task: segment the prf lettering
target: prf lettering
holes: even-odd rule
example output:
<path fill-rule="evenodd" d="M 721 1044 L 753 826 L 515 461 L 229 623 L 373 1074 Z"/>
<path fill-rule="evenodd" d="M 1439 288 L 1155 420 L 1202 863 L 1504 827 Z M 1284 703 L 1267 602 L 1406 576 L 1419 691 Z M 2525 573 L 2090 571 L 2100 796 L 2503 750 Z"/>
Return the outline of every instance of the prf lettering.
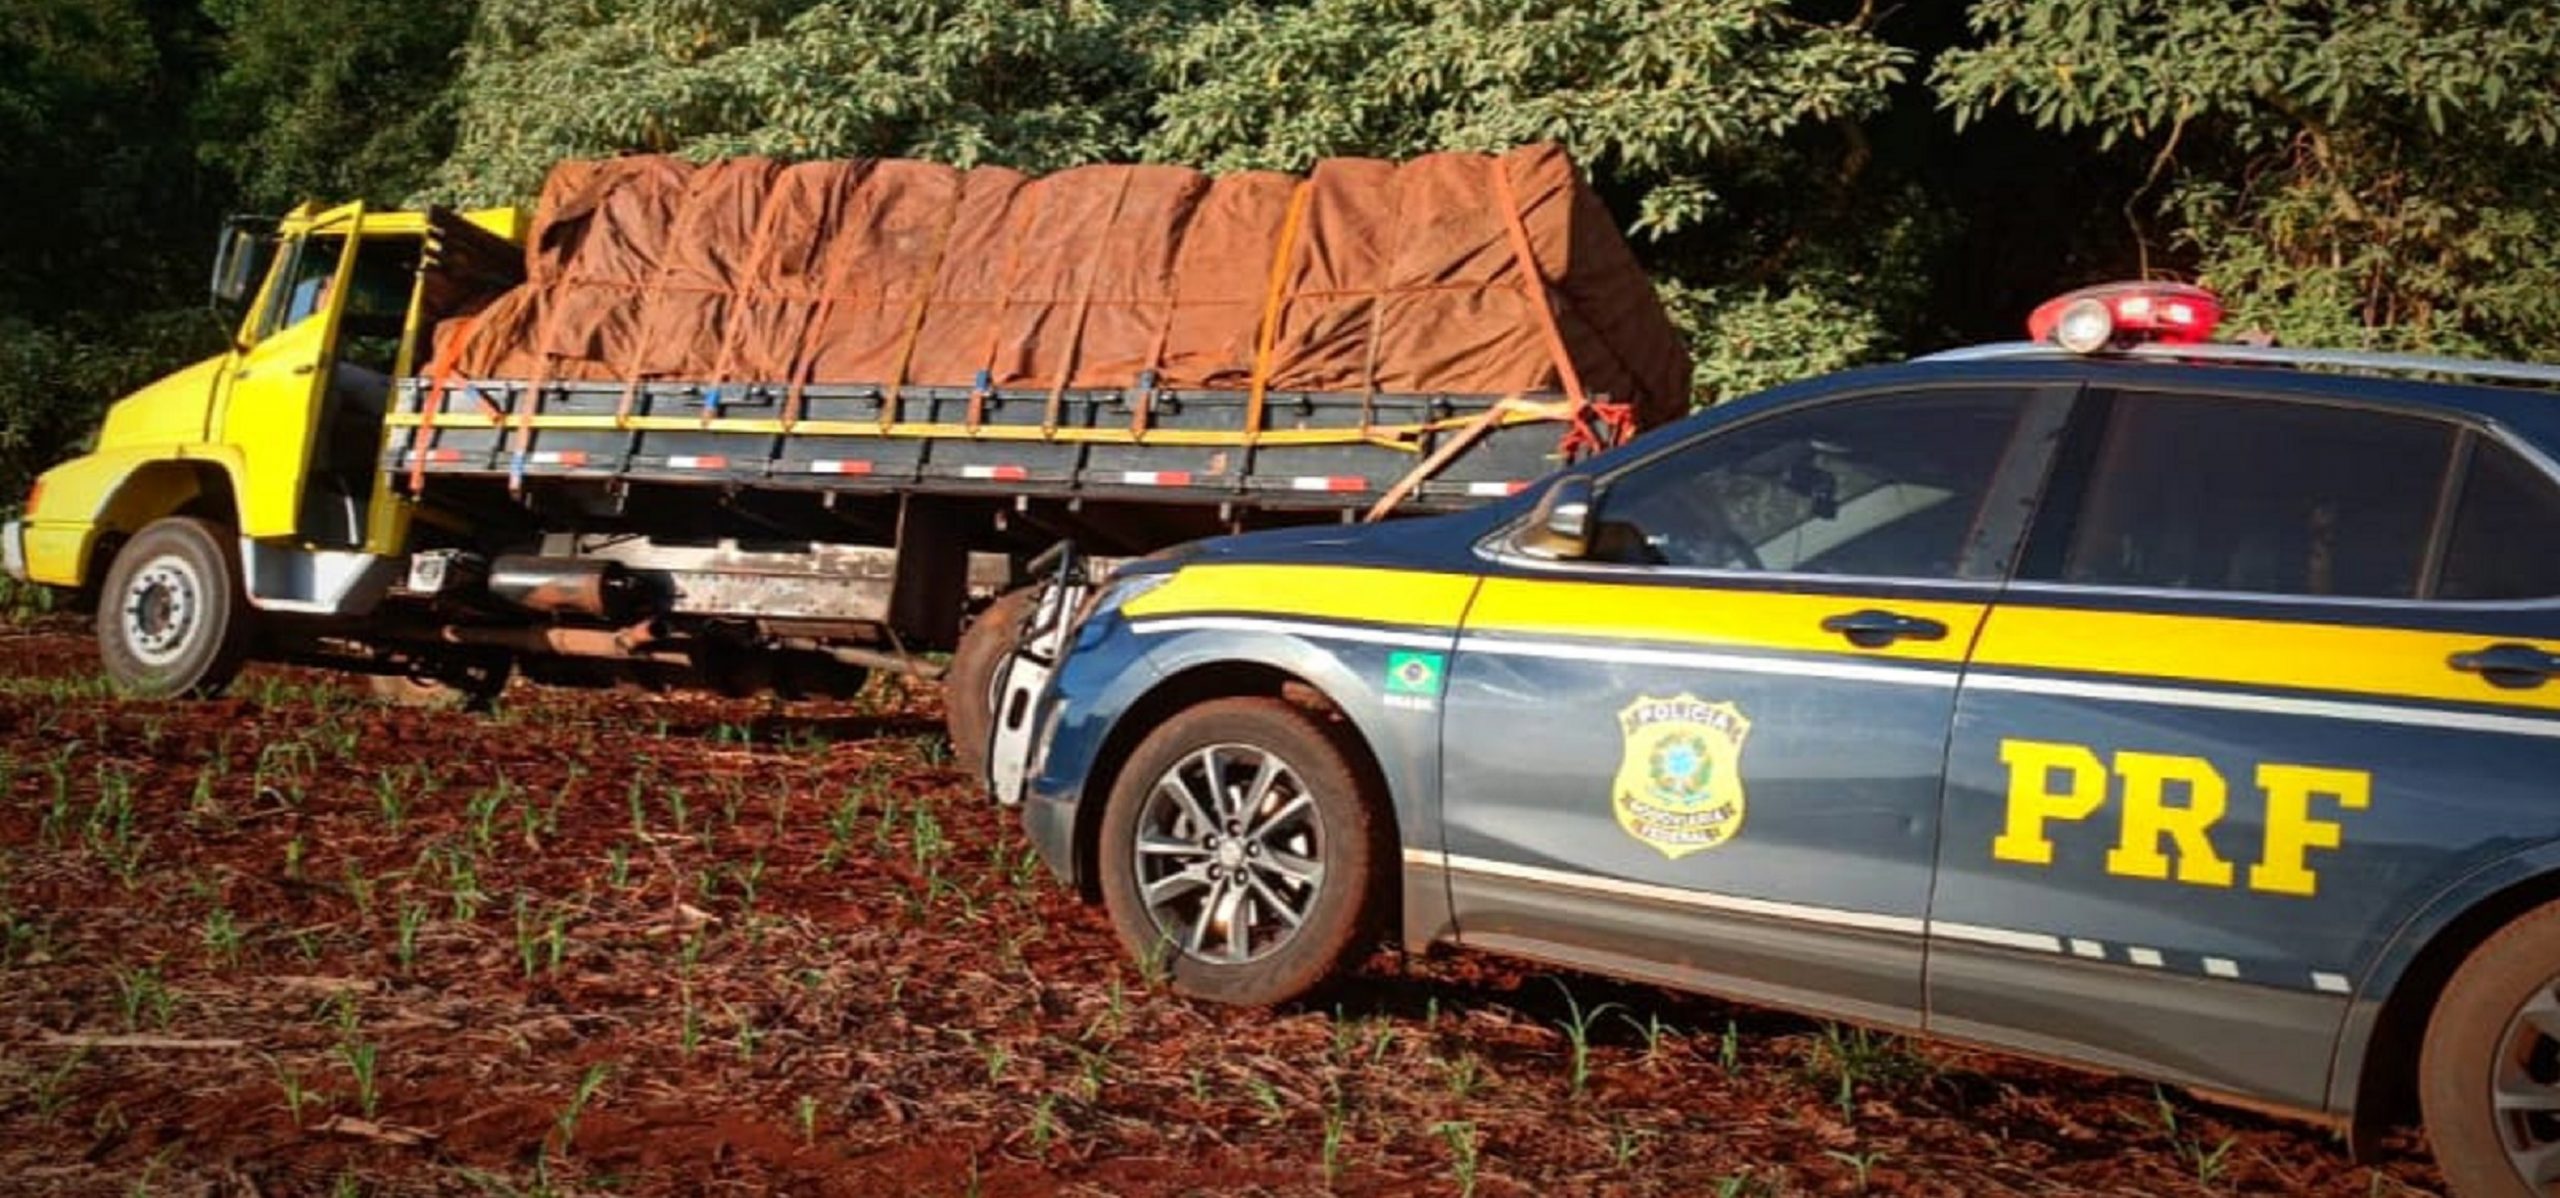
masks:
<path fill-rule="evenodd" d="M 2232 799 L 2230 783 L 2210 761 L 2190 756 L 2120 750 L 2107 759 L 2079 744 L 2009 739 L 2000 742 L 2000 759 L 2008 770 L 2004 827 L 1991 846 L 1997 860 L 2042 866 L 2051 865 L 2055 849 L 2047 831 L 2052 823 L 2088 821 L 2114 798 L 2118 835 L 2103 861 L 2108 874 L 2230 888 L 2242 871 L 2218 854 L 2207 832 L 2227 814 Z M 2319 812 L 2364 810 L 2371 799 L 2371 775 L 2364 771 L 2266 761 L 2256 766 L 2252 780 L 2264 804 L 2264 830 L 2256 860 L 2245 868 L 2245 883 L 2253 891 L 2296 896 L 2314 896 L 2318 879 L 2310 861 L 2311 850 L 2335 850 L 2342 844 L 2342 825 Z"/>

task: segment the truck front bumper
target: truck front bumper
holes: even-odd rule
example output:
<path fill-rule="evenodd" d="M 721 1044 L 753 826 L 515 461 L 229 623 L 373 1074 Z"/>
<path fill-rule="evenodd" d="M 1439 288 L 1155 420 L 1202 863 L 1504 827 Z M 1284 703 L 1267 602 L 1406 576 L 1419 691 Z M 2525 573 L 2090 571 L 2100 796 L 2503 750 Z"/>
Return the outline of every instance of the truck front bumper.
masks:
<path fill-rule="evenodd" d="M 0 572 L 19 582 L 29 581 L 25 549 L 25 525 L 23 521 L 13 520 L 0 527 Z"/>

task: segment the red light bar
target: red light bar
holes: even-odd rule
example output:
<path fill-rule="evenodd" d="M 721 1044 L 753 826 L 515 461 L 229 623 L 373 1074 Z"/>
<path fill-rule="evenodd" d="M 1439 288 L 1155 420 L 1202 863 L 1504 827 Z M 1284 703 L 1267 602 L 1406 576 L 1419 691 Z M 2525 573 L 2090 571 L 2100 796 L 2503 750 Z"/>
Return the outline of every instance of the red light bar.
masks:
<path fill-rule="evenodd" d="M 2028 319 L 2030 339 L 2057 343 L 2075 352 L 2090 353 L 2102 348 L 2139 343 L 2192 344 L 2207 341 L 2224 312 L 2215 294 L 2191 285 L 2163 282 L 2131 282 L 2095 286 L 2074 291 L 2041 304 Z"/>

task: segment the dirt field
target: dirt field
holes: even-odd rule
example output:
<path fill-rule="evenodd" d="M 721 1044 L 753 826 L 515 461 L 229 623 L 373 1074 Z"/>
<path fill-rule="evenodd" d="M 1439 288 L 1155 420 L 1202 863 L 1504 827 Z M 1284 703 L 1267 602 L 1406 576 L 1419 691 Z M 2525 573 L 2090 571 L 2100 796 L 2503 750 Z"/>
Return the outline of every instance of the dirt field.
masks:
<path fill-rule="evenodd" d="M 379 706 L 342 681 L 294 671 L 256 671 L 223 702 L 155 705 L 106 698 L 80 626 L 55 620 L 0 631 L 0 1187 L 8 1193 L 1228 1194 L 2399 1194 L 2435 1192 L 2435 1173 L 2413 1146 L 2379 1170 L 2352 1165 L 2330 1135 L 2110 1080 L 1471 956 L 1375 963 L 1368 979 L 1327 1009 L 1266 1013 L 1203 1008 L 1160 994 L 1032 859 L 1020 834 L 946 765 L 934 698 L 875 686 L 872 703 L 806 705 L 516 689 L 492 716 L 434 715 Z"/>

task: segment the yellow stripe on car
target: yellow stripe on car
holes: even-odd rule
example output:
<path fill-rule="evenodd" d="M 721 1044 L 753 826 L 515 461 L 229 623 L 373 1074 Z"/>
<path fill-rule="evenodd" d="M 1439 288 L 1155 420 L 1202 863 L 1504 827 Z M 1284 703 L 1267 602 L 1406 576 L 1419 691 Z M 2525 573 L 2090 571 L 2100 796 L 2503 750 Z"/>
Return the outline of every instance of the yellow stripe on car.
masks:
<path fill-rule="evenodd" d="M 2145 614 L 2003 605 L 1983 632 L 1971 663 L 1977 668 L 2020 668 L 2080 675 L 2163 678 L 2206 683 L 2444 701 L 2492 703 L 2543 710 L 2560 710 L 2560 687 L 2501 689 L 2477 674 L 2452 669 L 2447 660 L 2456 653 L 2480 649 L 2501 638 L 2478 634 L 2187 615 Z"/>
<path fill-rule="evenodd" d="M 1130 601 L 1122 611 L 1130 620 L 1208 613 L 1248 613 L 1455 629 L 1467 609 L 1467 600 L 1477 583 L 1475 576 L 1357 567 L 1205 564 L 1186 566 L 1169 583 Z"/>

